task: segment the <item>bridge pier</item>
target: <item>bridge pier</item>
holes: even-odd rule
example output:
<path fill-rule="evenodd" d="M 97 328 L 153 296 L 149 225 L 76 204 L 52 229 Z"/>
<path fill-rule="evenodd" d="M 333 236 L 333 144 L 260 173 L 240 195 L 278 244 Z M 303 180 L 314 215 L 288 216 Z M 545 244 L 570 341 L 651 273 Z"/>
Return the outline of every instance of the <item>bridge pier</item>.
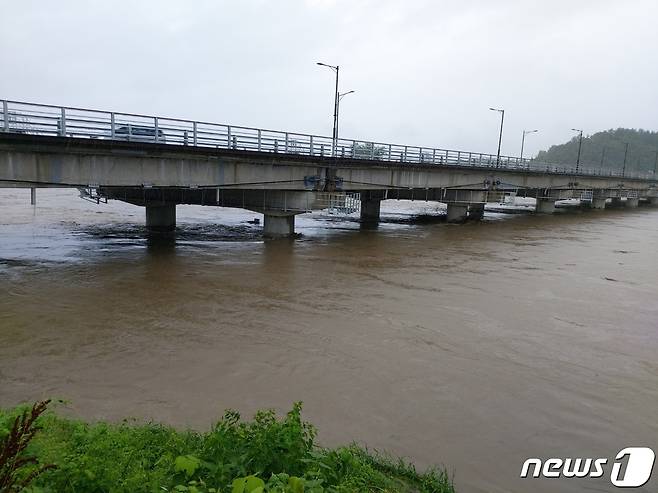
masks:
<path fill-rule="evenodd" d="M 658 206 L 658 197 L 649 197 L 648 200 L 648 204 L 655 207 L 656 206 Z"/>
<path fill-rule="evenodd" d="M 555 199 L 542 199 L 538 198 L 536 205 L 536 213 L 541 214 L 550 214 L 554 213 L 555 209 Z"/>
<path fill-rule="evenodd" d="M 615 208 L 619 208 L 624 206 L 620 197 L 612 197 L 611 200 L 611 206 Z"/>
<path fill-rule="evenodd" d="M 485 204 L 475 203 L 469 205 L 469 209 L 468 218 L 474 220 L 479 220 L 483 219 L 484 215 L 485 208 Z"/>
<path fill-rule="evenodd" d="M 637 198 L 627 198 L 626 203 L 626 207 L 629 208 L 637 208 L 639 205 L 639 199 Z"/>
<path fill-rule="evenodd" d="M 468 204 L 458 203 L 447 203 L 447 222 L 452 223 L 461 223 L 466 221 L 468 214 Z"/>
<path fill-rule="evenodd" d="M 362 223 L 379 223 L 380 217 L 381 199 L 362 199 L 360 207 L 360 219 Z"/>
<path fill-rule="evenodd" d="M 156 232 L 170 232 L 176 229 L 176 204 L 165 204 L 163 205 L 146 205 L 146 226 L 149 231 Z"/>
<path fill-rule="evenodd" d="M 593 209 L 605 209 L 607 198 L 604 197 L 602 198 L 593 197 L 591 203 L 590 208 Z"/>
<path fill-rule="evenodd" d="M 264 224 L 263 233 L 266 238 L 278 238 L 294 236 L 294 229 L 295 215 L 282 213 L 266 212 L 264 215 Z"/>

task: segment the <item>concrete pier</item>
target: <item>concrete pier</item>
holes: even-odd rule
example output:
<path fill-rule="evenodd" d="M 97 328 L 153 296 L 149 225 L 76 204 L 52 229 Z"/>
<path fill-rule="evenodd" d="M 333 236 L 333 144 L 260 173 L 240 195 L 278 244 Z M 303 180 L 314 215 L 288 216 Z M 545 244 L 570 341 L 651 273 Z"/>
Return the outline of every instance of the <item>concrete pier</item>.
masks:
<path fill-rule="evenodd" d="M 470 204 L 469 209 L 468 218 L 474 220 L 481 220 L 484 216 L 485 204 L 481 204 L 477 203 L 478 204 Z"/>
<path fill-rule="evenodd" d="M 149 231 L 158 232 L 169 232 L 175 230 L 176 224 L 176 204 L 166 204 L 164 205 L 146 205 L 146 226 Z"/>
<path fill-rule="evenodd" d="M 362 199 L 360 207 L 360 218 L 361 222 L 366 223 L 378 223 L 380 218 L 381 199 Z"/>
<path fill-rule="evenodd" d="M 295 216 L 292 214 L 286 214 L 264 213 L 264 226 L 263 233 L 265 237 L 272 238 L 276 238 L 289 237 L 294 235 L 294 224 Z"/>
<path fill-rule="evenodd" d="M 607 198 L 593 198 L 591 202 L 590 207 L 592 209 L 605 209 L 606 203 Z"/>
<path fill-rule="evenodd" d="M 447 209 L 447 221 L 450 223 L 461 223 L 467 220 L 468 212 L 468 204 L 463 204 L 449 203 Z"/>
<path fill-rule="evenodd" d="M 637 208 L 639 205 L 639 199 L 637 198 L 627 198 L 625 206 L 628 208 Z"/>
<path fill-rule="evenodd" d="M 555 209 L 555 201 L 552 199 L 537 199 L 536 209 L 536 213 L 541 214 L 550 214 L 554 213 Z"/>

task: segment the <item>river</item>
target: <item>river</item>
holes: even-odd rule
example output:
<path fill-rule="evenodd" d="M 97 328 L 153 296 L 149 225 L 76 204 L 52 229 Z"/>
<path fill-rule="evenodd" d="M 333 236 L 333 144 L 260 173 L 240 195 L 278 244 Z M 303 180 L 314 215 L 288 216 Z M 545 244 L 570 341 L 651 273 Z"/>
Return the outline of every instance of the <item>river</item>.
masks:
<path fill-rule="evenodd" d="M 39 190 L 37 207 L 29 206 L 29 190 L 0 190 L 0 406 L 49 397 L 66 399 L 65 412 L 85 418 L 118 420 L 128 416 L 203 429 L 230 407 L 249 415 L 261 407 L 289 410 L 293 401 L 304 400 L 304 416 L 320 428 L 319 440 L 328 446 L 354 441 L 412 459 L 418 466 L 445 465 L 453 474 L 460 492 L 553 491 L 614 491 L 609 479 L 519 479 L 522 462 L 529 457 L 608 457 L 628 446 L 658 446 L 658 208 L 561 213 L 550 216 L 488 214 L 483 222 L 458 225 L 412 220 L 417 213 L 435 211 L 436 205 L 419 202 L 385 203 L 382 225 L 375 229 L 361 229 L 357 220 L 315 214 L 297 217 L 298 240 L 263 241 L 259 226 L 247 222 L 261 215 L 243 210 L 178 206 L 178 233 L 172 238 L 150 238 L 144 231 L 143 209 L 118 202 L 97 205 L 81 200 L 70 190 Z M 654 479 L 640 491 L 657 491 L 658 477 Z"/>

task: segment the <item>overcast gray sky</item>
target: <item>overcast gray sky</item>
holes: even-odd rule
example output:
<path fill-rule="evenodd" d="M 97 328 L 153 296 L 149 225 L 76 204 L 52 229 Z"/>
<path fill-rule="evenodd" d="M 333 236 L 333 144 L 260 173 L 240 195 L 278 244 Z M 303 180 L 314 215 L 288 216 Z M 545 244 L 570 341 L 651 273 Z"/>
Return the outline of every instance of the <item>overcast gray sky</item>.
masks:
<path fill-rule="evenodd" d="M 572 126 L 590 133 L 618 126 L 658 130 L 658 1 L 654 0 L 435 0 L 332 0 L 148 1 L 0 0 L 0 98 L 132 112 L 331 135 L 334 81 L 331 70 L 315 65 L 316 61 L 341 65 L 341 91 L 356 90 L 341 103 L 341 137 L 488 152 L 496 152 L 499 116 L 487 109 L 493 105 L 507 109 L 502 152 L 518 156 L 522 129 L 540 129 L 540 133 L 528 137 L 526 145 L 529 154 L 572 137 Z"/>

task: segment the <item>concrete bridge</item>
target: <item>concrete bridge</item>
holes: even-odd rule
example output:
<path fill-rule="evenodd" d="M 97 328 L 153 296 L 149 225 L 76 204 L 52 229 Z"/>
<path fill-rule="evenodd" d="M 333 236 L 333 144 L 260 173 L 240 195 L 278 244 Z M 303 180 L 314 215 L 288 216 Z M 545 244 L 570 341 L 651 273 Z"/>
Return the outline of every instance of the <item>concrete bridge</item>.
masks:
<path fill-rule="evenodd" d="M 653 175 L 586 168 L 569 167 L 507 156 L 342 139 L 294 133 L 149 116 L 62 107 L 4 100 L 0 114 L 0 187 L 77 187 L 87 197 L 97 200 L 116 199 L 145 207 L 147 228 L 154 230 L 172 230 L 175 226 L 177 203 L 242 208 L 264 213 L 264 233 L 269 236 L 284 236 L 294 234 L 294 215 L 341 204 L 349 197 L 359 196 L 362 221 L 377 222 L 382 199 L 414 199 L 447 203 L 448 222 L 482 218 L 485 203 L 499 200 L 502 194 L 513 191 L 537 199 L 537 213 L 552 213 L 557 200 L 586 197 L 585 203 L 594 209 L 604 209 L 607 199 L 636 208 L 641 198 L 658 205 L 657 181 Z"/>

